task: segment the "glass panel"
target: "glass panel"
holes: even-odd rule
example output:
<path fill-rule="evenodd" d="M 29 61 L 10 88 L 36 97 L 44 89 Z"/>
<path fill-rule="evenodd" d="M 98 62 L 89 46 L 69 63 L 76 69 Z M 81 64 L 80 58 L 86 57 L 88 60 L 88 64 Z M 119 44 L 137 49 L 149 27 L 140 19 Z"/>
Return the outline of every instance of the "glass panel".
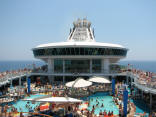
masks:
<path fill-rule="evenodd" d="M 62 73 L 63 71 L 63 60 L 57 59 L 55 59 L 54 62 L 54 72 L 57 73 Z"/>
<path fill-rule="evenodd" d="M 84 55 L 84 48 L 80 48 L 80 55 Z"/>
<path fill-rule="evenodd" d="M 89 73 L 90 66 L 89 61 L 90 60 L 65 60 L 65 72 L 68 73 Z"/>
<path fill-rule="evenodd" d="M 78 55 L 79 55 L 79 48 L 75 48 L 75 54 Z"/>
<path fill-rule="evenodd" d="M 95 73 L 100 73 L 101 71 L 101 60 L 99 59 L 96 59 L 92 60 L 92 72 Z"/>
<path fill-rule="evenodd" d="M 55 81 L 63 82 L 63 76 L 55 76 L 54 78 L 54 82 Z"/>

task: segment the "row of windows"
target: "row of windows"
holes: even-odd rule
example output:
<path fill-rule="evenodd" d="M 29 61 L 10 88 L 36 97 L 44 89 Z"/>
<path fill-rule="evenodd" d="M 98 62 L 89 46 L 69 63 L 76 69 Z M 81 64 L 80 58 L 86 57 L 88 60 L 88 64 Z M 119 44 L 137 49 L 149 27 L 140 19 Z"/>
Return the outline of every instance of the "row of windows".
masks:
<path fill-rule="evenodd" d="M 65 66 L 64 66 L 65 68 L 65 72 L 68 73 L 89 73 L 90 71 L 90 60 L 82 60 L 84 61 L 80 60 L 65 60 Z M 95 73 L 100 73 L 101 71 L 101 60 L 99 59 L 96 59 L 92 60 L 92 72 Z M 58 73 L 62 73 L 63 71 L 63 60 L 59 59 L 55 59 L 54 62 L 54 72 Z"/>
<path fill-rule="evenodd" d="M 33 50 L 34 55 L 37 56 L 46 56 L 50 55 L 54 56 L 63 55 L 113 55 L 126 56 L 127 52 L 127 50 L 119 49 L 103 48 L 49 48 L 47 49 L 41 49 Z"/>

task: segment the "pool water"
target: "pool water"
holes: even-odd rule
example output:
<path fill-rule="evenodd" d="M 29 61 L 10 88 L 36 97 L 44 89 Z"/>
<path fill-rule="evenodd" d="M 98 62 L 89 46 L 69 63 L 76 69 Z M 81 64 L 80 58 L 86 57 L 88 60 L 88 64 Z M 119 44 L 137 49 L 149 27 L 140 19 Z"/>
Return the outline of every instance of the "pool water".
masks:
<path fill-rule="evenodd" d="M 29 112 L 30 110 L 34 110 L 38 105 L 39 107 L 40 102 L 36 102 L 32 104 L 32 102 L 30 101 L 26 101 L 18 100 L 17 102 L 12 105 L 16 108 L 17 108 L 17 111 L 20 112 Z M 26 97 L 25 99 L 30 99 L 31 98 L 32 99 L 44 96 L 46 95 L 40 95 L 36 94 L 38 95 L 30 95 L 30 97 Z M 8 112 L 11 112 L 11 108 L 10 109 L 9 107 Z M 30 106 L 28 107 L 26 107 L 26 104 Z M 29 109 L 29 107 L 30 107 L 30 108 Z"/>
<path fill-rule="evenodd" d="M 114 115 L 118 115 L 119 114 L 119 110 L 113 101 L 113 97 L 108 95 L 110 94 L 107 92 L 98 92 L 100 93 L 96 93 L 88 97 L 82 98 L 84 100 L 89 100 L 90 104 L 88 108 L 89 111 L 91 111 L 93 107 L 94 104 L 95 109 L 94 114 L 99 115 L 100 111 L 104 112 L 104 109 L 108 114 L 109 110 L 111 112 L 112 110 Z M 98 103 L 99 103 L 97 107 L 96 104 Z M 104 107 L 101 106 L 103 103 Z"/>
<path fill-rule="evenodd" d="M 150 110 L 146 103 L 142 100 L 140 100 L 136 99 L 138 100 L 130 99 L 131 103 L 132 101 L 136 107 L 136 114 L 142 113 L 146 112 L 146 116 L 148 117 Z M 133 93 L 138 93 L 136 91 L 138 90 L 136 89 L 134 89 Z M 130 90 L 130 88 L 128 88 L 129 95 L 131 93 Z"/>
<path fill-rule="evenodd" d="M 146 116 L 148 117 L 148 115 L 150 111 L 150 110 L 146 103 L 142 100 L 136 100 L 130 99 L 131 103 L 132 101 L 136 107 L 136 114 L 142 113 L 146 112 Z"/>

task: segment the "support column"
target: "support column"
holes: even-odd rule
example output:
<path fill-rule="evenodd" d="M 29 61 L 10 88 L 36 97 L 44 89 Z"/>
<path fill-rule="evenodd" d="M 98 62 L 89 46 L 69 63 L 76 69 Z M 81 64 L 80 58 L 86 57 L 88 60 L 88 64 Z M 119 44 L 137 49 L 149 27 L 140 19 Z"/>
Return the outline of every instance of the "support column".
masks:
<path fill-rule="evenodd" d="M 13 77 L 11 75 L 11 89 L 13 86 L 13 78 L 12 80 Z"/>
<path fill-rule="evenodd" d="M 90 59 L 90 74 L 92 74 L 92 59 Z"/>
<path fill-rule="evenodd" d="M 109 72 L 109 66 L 110 62 L 109 64 L 109 59 L 107 58 L 103 60 L 103 67 L 104 73 L 108 74 Z"/>
<path fill-rule="evenodd" d="M 150 112 L 152 109 L 152 93 L 150 93 Z"/>
<path fill-rule="evenodd" d="M 130 82 L 132 83 L 130 83 L 132 86 L 133 78 L 133 77 L 130 77 Z"/>
<path fill-rule="evenodd" d="M 112 95 L 115 96 L 115 80 L 116 79 L 112 78 Z"/>
<path fill-rule="evenodd" d="M 54 73 L 54 59 L 50 58 L 48 58 L 48 73 L 50 74 Z M 49 74 L 48 78 L 50 82 L 51 85 L 54 81 L 54 77 L 50 75 Z"/>
<path fill-rule="evenodd" d="M 143 90 L 141 90 L 141 97 L 143 100 Z"/>
<path fill-rule="evenodd" d="M 101 62 L 101 73 L 104 73 L 104 59 L 102 59 Z"/>
<path fill-rule="evenodd" d="M 124 117 L 127 117 L 127 110 L 128 98 L 128 91 L 125 89 L 123 92 L 123 109 Z"/>
<path fill-rule="evenodd" d="M 21 77 L 19 77 L 19 86 L 21 86 Z"/>
<path fill-rule="evenodd" d="M 63 76 L 63 84 L 65 84 L 65 76 Z"/>
<path fill-rule="evenodd" d="M 48 58 L 48 73 L 53 73 L 54 71 L 54 60 L 50 58 Z"/>
<path fill-rule="evenodd" d="M 30 89 L 31 85 L 31 79 L 29 77 L 27 80 L 27 93 L 30 93 L 31 91 L 31 87 Z"/>
<path fill-rule="evenodd" d="M 126 84 L 128 85 L 129 80 L 129 76 L 126 76 Z"/>

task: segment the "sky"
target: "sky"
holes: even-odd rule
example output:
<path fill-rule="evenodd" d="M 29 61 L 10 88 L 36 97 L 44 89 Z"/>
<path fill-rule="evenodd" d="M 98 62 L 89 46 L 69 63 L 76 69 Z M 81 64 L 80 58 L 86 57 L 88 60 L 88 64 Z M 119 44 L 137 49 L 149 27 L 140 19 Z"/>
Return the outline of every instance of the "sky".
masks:
<path fill-rule="evenodd" d="M 156 0 L 0 0 L 0 60 L 35 60 L 33 55 L 32 48 L 33 48 L 40 44 L 66 41 L 68 37 L 70 29 L 73 27 L 72 23 L 79 18 L 87 18 L 92 24 L 92 28 L 94 28 L 95 36 L 95 40 L 99 42 L 112 43 L 119 44 L 129 49 L 127 56 L 124 60 L 149 60 L 156 61 Z"/>

